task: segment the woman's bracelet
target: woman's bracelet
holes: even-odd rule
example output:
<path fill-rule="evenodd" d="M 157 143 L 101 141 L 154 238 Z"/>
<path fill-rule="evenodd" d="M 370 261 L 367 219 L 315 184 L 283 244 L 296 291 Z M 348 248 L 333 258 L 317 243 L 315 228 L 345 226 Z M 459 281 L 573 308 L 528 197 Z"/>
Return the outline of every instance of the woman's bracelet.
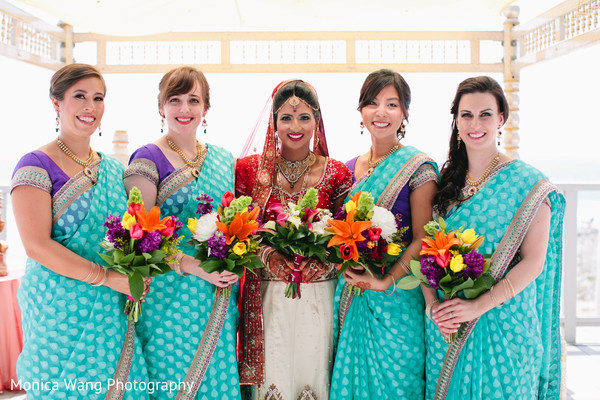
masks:
<path fill-rule="evenodd" d="M 99 266 L 97 267 L 103 271 L 103 275 L 99 282 L 94 283 L 90 283 L 92 287 L 93 286 L 96 287 L 104 285 L 105 281 L 106 282 L 108 275 L 108 270 L 105 268 L 100 267 L 97 263 L 96 265 Z"/>
<path fill-rule="evenodd" d="M 383 293 L 386 295 L 392 295 L 395 291 L 396 286 L 394 277 L 393 276 L 391 273 L 387 273 L 385 274 L 384 275 L 384 279 L 387 275 L 388 276 L 392 279 L 392 283 L 393 289 L 391 293 L 387 293 L 387 288 Z"/>
<path fill-rule="evenodd" d="M 515 297 L 516 295 L 516 293 L 512 284 L 509 278 L 507 277 L 506 276 L 503 280 L 505 281 L 505 290 L 507 295 L 507 299 L 510 299 Z"/>
<path fill-rule="evenodd" d="M 491 287 L 489 293 L 490 291 L 490 295 L 492 302 L 496 308 L 501 308 L 503 305 L 503 303 L 499 303 L 494 295 L 493 290 L 495 285 Z"/>
<path fill-rule="evenodd" d="M 268 267 L 269 262 L 270 258 L 276 250 L 270 247 L 265 245 L 261 245 L 260 248 L 259 253 L 259 257 L 264 265 Z"/>
<path fill-rule="evenodd" d="M 96 263 L 90 261 L 90 269 L 86 277 L 81 280 L 86 283 L 90 283 L 90 279 L 93 273 L 94 272 L 96 271 L 95 268 Z"/>
<path fill-rule="evenodd" d="M 441 302 L 437 299 L 435 299 L 427 304 L 425 311 L 426 315 L 429 319 L 433 321 L 431 317 L 431 312 L 432 308 L 436 303 L 440 303 Z"/>
<path fill-rule="evenodd" d="M 406 261 L 401 259 L 401 260 L 398 261 L 398 263 L 404 271 L 408 274 L 412 273 L 409 265 Z"/>
<path fill-rule="evenodd" d="M 181 262 L 184 256 L 185 255 L 181 252 L 180 252 L 176 254 L 171 263 L 169 263 L 173 271 L 182 276 L 187 276 L 190 274 L 183 273 L 181 269 Z"/>

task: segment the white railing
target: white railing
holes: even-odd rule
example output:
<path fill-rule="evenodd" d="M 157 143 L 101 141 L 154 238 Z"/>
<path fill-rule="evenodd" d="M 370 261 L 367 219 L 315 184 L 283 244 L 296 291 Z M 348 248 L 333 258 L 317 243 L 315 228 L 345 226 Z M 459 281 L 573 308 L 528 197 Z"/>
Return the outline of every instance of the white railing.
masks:
<path fill-rule="evenodd" d="M 594 183 L 561 183 L 557 184 L 564 194 L 566 201 L 563 236 L 563 291 L 562 295 L 563 301 L 562 318 L 564 337 L 568 343 L 576 343 L 576 328 L 579 326 L 600 326 L 600 317 L 578 317 L 577 312 L 577 289 L 578 232 L 577 226 L 578 200 L 580 192 L 593 191 L 600 191 L 600 182 Z M 596 271 L 596 280 L 600 279 Z M 600 310 L 596 310 L 597 316 Z M 600 295 L 596 292 L 595 296 Z"/>

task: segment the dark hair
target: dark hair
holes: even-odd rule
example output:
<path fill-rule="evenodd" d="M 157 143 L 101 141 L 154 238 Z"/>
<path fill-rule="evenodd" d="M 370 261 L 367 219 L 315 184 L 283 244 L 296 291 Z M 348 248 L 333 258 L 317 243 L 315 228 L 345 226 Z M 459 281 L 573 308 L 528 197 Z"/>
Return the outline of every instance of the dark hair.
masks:
<path fill-rule="evenodd" d="M 276 131 L 277 112 L 288 99 L 294 95 L 303 100 L 311 106 L 314 117 L 318 125 L 320 118 L 320 105 L 315 91 L 305 82 L 301 80 L 293 80 L 286 83 L 278 89 L 273 98 L 273 120 L 275 125 L 274 128 Z"/>
<path fill-rule="evenodd" d="M 194 68 L 187 66 L 182 66 L 168 71 L 162 78 L 159 85 L 158 103 L 159 107 L 165 104 L 168 99 L 173 96 L 185 94 L 193 90 L 194 86 L 198 84 L 201 90 L 205 111 L 210 108 L 209 86 L 205 76 L 202 72 Z"/>
<path fill-rule="evenodd" d="M 437 212 L 444 214 L 448 206 L 452 203 L 459 200 L 460 192 L 464 186 L 468 165 L 468 159 L 466 149 L 464 145 L 459 147 L 457 140 L 458 134 L 457 120 L 459 103 L 464 94 L 477 93 L 491 93 L 496 99 L 499 113 L 503 114 L 505 122 L 508 119 L 509 111 L 508 103 L 503 91 L 498 82 L 487 76 L 480 76 L 478 77 L 468 78 L 459 84 L 456 94 L 451 106 L 451 114 L 453 115 L 452 128 L 449 144 L 449 151 L 447 160 L 443 165 L 441 169 L 440 190 L 434 198 L 434 207 Z"/>
<path fill-rule="evenodd" d="M 408 112 L 411 99 L 411 93 L 409 85 L 399 73 L 388 69 L 380 69 L 369 74 L 365 80 L 360 91 L 358 110 L 361 111 L 361 109 L 370 104 L 385 86 L 393 85 L 399 96 L 400 104 L 405 120 L 408 121 L 409 112 Z"/>
<path fill-rule="evenodd" d="M 60 101 L 64 100 L 64 96 L 67 90 L 80 80 L 92 77 L 98 78 L 101 82 L 105 93 L 106 93 L 106 84 L 101 74 L 97 69 L 90 65 L 84 64 L 70 64 L 61 68 L 53 75 L 51 79 L 49 93 L 50 97 Z"/>

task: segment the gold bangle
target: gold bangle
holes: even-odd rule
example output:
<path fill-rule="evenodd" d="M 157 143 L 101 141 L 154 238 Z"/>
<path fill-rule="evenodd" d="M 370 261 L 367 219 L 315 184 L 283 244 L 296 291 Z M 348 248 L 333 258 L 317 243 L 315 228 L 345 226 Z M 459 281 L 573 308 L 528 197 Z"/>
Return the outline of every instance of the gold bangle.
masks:
<path fill-rule="evenodd" d="M 490 295 L 493 303 L 496 308 L 501 308 L 503 305 L 503 303 L 499 303 L 493 293 L 494 285 L 490 289 Z"/>
<path fill-rule="evenodd" d="M 384 275 L 384 279 L 386 275 L 387 276 L 391 277 L 392 281 L 392 283 L 393 289 L 391 293 L 386 293 L 387 289 L 383 292 L 386 295 L 392 295 L 395 291 L 396 286 L 394 277 L 393 276 L 391 273 L 387 273 Z"/>
<path fill-rule="evenodd" d="M 431 310 L 434 304 L 439 303 L 441 302 L 437 299 L 435 299 L 433 300 L 427 304 L 425 311 L 426 315 L 429 319 L 433 321 L 431 317 Z"/>
<path fill-rule="evenodd" d="M 514 288 L 509 278 L 507 277 L 504 278 L 505 284 L 505 290 L 507 294 L 507 298 L 510 299 L 515 297 L 516 295 L 515 289 Z"/>
<path fill-rule="evenodd" d="M 174 271 L 178 274 L 183 276 L 187 276 L 190 274 L 183 273 L 181 269 L 181 261 L 185 255 L 181 252 L 180 252 L 176 254 L 171 263 L 169 263 L 173 271 Z"/>
<path fill-rule="evenodd" d="M 92 287 L 93 286 L 96 287 L 101 286 L 106 282 L 108 274 L 108 270 L 99 266 L 98 267 L 103 270 L 103 276 L 98 283 L 90 283 Z"/>
<path fill-rule="evenodd" d="M 404 271 L 408 274 L 412 273 L 409 265 L 406 261 L 401 259 L 401 260 L 398 261 L 398 263 Z"/>

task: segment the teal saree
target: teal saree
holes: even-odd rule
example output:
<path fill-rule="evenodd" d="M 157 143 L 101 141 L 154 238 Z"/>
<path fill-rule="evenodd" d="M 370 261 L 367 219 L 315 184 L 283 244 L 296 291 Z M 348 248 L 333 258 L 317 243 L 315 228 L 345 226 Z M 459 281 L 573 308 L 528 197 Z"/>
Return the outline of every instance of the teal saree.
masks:
<path fill-rule="evenodd" d="M 124 312 L 125 296 L 105 286 L 96 287 L 55 273 L 32 259 L 28 259 L 25 273 L 17 295 L 22 314 L 23 328 L 23 350 L 17 362 L 17 371 L 21 387 L 27 391 L 27 399 L 123 398 L 134 400 L 147 398 L 148 375 L 140 344 L 132 334 L 128 347 L 133 353 L 121 360 L 121 354 L 124 347 L 128 325 Z M 55 175 L 64 175 L 66 182 L 52 197 L 53 215 L 52 239 L 86 259 L 103 265 L 98 253 L 104 251 L 99 244 L 104 238 L 105 229 L 102 225 L 109 214 L 122 215 L 126 209 L 127 197 L 122 182 L 123 167 L 118 161 L 100 154 L 102 159 L 90 165 L 98 184 L 92 186 L 90 180 L 81 172 L 70 179 L 42 152 L 33 152 L 41 155 L 45 165 L 25 164 L 14 173 L 12 187 L 22 185 L 33 186 L 51 193 Z M 118 374 L 122 378 L 123 388 L 112 388 L 108 397 L 109 386 Z"/>
<path fill-rule="evenodd" d="M 474 196 L 450 210 L 445 217 L 449 229 L 472 228 L 486 237 L 480 252 L 493 254 L 491 271 L 496 281 L 500 280 L 518 259 L 518 250 L 531 222 L 544 202 L 549 202 L 552 211 L 550 236 L 544 269 L 540 275 L 515 297 L 505 302 L 503 307 L 490 310 L 475 321 L 462 324 L 456 341 L 450 346 L 446 345 L 435 324 L 428 320 L 426 326 L 427 358 L 427 399 L 558 399 L 560 391 L 560 343 L 559 320 L 562 256 L 562 225 L 565 200 L 538 170 L 521 161 L 513 161 L 495 168 L 489 179 Z"/>
<path fill-rule="evenodd" d="M 364 399 L 404 399 L 409 400 L 423 398 L 425 391 L 425 345 L 423 335 L 419 333 L 424 331 L 424 300 L 420 290 L 407 291 L 396 290 L 390 295 L 367 289 L 362 296 L 351 296 L 344 278 L 340 277 L 337 287 L 334 306 L 334 315 L 337 343 L 330 395 L 331 400 Z M 407 187 L 408 183 L 422 165 L 428 163 L 434 166 L 433 179 L 437 179 L 437 167 L 431 159 L 413 147 L 403 147 L 385 159 L 373 172 L 356 183 L 351 192 L 368 191 L 374 196 L 376 205 L 392 210 L 398 201 L 409 209 L 410 192 Z M 411 220 L 402 220 L 402 225 L 410 228 Z"/>

